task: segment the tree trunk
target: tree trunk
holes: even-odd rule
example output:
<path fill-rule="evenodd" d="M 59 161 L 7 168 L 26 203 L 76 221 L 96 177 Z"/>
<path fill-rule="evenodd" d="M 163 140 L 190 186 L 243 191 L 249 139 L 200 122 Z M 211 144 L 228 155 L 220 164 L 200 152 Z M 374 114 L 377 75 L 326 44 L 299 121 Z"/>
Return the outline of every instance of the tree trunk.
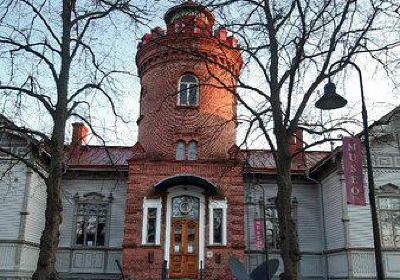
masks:
<path fill-rule="evenodd" d="M 60 195 L 60 190 L 61 176 L 49 177 L 46 181 L 47 194 L 45 215 L 46 223 L 40 241 L 40 250 L 37 268 L 32 278 L 34 280 L 43 280 L 58 279 L 56 271 L 54 267 L 55 263 L 55 257 L 54 257 L 59 241 L 59 226 L 62 220 L 62 205 Z"/>
<path fill-rule="evenodd" d="M 44 231 L 42 233 L 40 244 L 40 250 L 37 268 L 32 278 L 34 280 L 51 280 L 58 279 L 57 273 L 55 269 L 55 254 L 58 246 L 59 238 L 59 226 L 62 220 L 61 183 L 64 167 L 64 152 L 65 130 L 67 118 L 67 103 L 69 78 L 71 61 L 70 49 L 71 43 L 71 1 L 67 0 L 63 0 L 62 20 L 63 32 L 61 47 L 61 65 L 57 88 L 57 102 L 55 110 L 52 115 L 54 125 L 51 140 L 50 154 L 51 158 L 49 175 L 46 181 L 47 195 L 45 216 L 46 220 Z"/>
<path fill-rule="evenodd" d="M 297 269 L 299 260 L 301 259 L 298 243 L 298 239 L 296 225 L 292 216 L 292 209 L 291 198 L 292 192 L 291 169 L 291 162 L 288 144 L 286 149 L 278 150 L 277 171 L 277 181 L 278 187 L 277 204 L 279 227 L 279 243 L 281 252 L 280 252 L 284 265 L 284 272 L 280 275 L 280 279 L 285 280 L 296 280 L 298 276 Z"/>

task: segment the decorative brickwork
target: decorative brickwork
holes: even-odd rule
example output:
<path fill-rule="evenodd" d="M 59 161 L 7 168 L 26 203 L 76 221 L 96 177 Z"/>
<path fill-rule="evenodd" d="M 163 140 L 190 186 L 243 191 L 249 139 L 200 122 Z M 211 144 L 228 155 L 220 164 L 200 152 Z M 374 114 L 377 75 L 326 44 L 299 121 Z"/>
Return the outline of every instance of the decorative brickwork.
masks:
<path fill-rule="evenodd" d="M 135 161 L 129 163 L 129 180 L 126 201 L 124 240 L 124 253 L 123 260 L 125 273 L 136 279 L 155 279 L 160 276 L 163 257 L 163 247 L 166 229 L 165 219 L 162 220 L 161 237 L 161 246 L 154 246 L 150 247 L 141 245 L 142 215 L 143 211 L 142 202 L 144 197 L 162 197 L 163 202 L 162 217 L 166 217 L 166 194 L 155 192 L 153 186 L 164 179 L 173 175 L 185 173 L 196 175 L 207 179 L 219 188 L 219 194 L 214 197 L 207 193 L 207 201 L 211 198 L 227 198 L 228 203 L 227 224 L 227 246 L 221 247 L 208 246 L 208 226 L 204 229 L 206 244 L 205 252 L 213 252 L 213 255 L 221 254 L 221 263 L 216 262 L 214 257 L 205 259 L 205 270 L 208 274 L 213 273 L 212 277 L 207 279 L 232 279 L 228 272 L 227 261 L 230 255 L 233 254 L 243 259 L 244 255 L 244 215 L 243 168 L 237 161 L 196 162 L 198 163 L 171 161 Z M 155 256 L 154 263 L 149 263 L 149 253 Z M 211 269 L 224 266 L 224 270 Z"/>
<path fill-rule="evenodd" d="M 138 120 L 139 130 L 138 142 L 134 147 L 129 165 L 129 178 L 126 202 L 123 261 L 123 267 L 125 274 L 134 279 L 160 279 L 163 260 L 169 260 L 169 256 L 164 256 L 165 245 L 169 242 L 166 238 L 167 228 L 167 192 L 156 191 L 154 186 L 169 177 L 184 174 L 201 177 L 217 188 L 217 194 L 204 190 L 205 204 L 211 199 L 227 199 L 227 246 L 208 246 L 208 208 L 204 206 L 205 212 L 204 228 L 199 229 L 204 235 L 204 279 L 232 279 L 227 265 L 229 256 L 233 254 L 244 261 L 244 213 L 243 164 L 238 158 L 238 149 L 235 145 L 236 127 L 236 80 L 242 65 L 240 53 L 236 48 L 237 42 L 233 37 L 227 37 L 226 30 L 220 28 L 212 35 L 214 17 L 205 7 L 188 2 L 170 9 L 165 16 L 167 32 L 158 27 L 143 37 L 136 59 L 141 79 L 142 90 L 140 104 L 141 114 Z M 143 198 L 162 198 L 161 233 L 161 246 L 142 245 Z M 178 106 L 178 90 L 180 78 L 186 74 L 194 75 L 199 81 L 199 91 L 198 106 Z M 183 141 L 187 144 L 193 140 L 197 143 L 197 160 L 175 160 L 175 149 L 177 141 Z M 189 153 L 186 146 L 185 154 Z"/>

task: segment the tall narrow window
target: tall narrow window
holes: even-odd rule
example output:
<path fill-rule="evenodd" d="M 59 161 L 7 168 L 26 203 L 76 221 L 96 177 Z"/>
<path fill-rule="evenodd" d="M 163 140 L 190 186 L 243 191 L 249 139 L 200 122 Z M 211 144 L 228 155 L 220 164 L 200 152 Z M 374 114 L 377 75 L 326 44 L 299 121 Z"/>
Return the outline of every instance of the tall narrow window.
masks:
<path fill-rule="evenodd" d="M 195 141 L 190 141 L 188 145 L 188 160 L 197 160 L 197 142 Z"/>
<path fill-rule="evenodd" d="M 157 208 L 149 208 L 148 210 L 148 214 L 147 221 L 148 219 L 147 232 L 147 243 L 155 243 L 156 225 L 157 212 Z"/>
<path fill-rule="evenodd" d="M 176 160 L 185 160 L 185 142 L 181 140 L 176 143 Z"/>
<path fill-rule="evenodd" d="M 221 244 L 222 242 L 222 216 L 223 212 L 222 209 L 218 208 L 214 209 L 213 210 L 213 242 L 216 243 Z"/>
<path fill-rule="evenodd" d="M 181 106 L 197 106 L 198 104 L 199 90 L 199 84 L 198 80 L 195 76 L 191 75 L 186 75 L 181 77 L 179 86 L 178 105 Z"/>
<path fill-rule="evenodd" d="M 161 199 L 150 199 L 144 198 L 143 205 L 143 216 L 142 239 L 142 244 L 144 245 L 148 244 L 149 245 L 160 245 L 161 218 L 161 209 L 162 205 L 161 203 Z"/>
<path fill-rule="evenodd" d="M 209 203 L 209 244 L 214 245 L 225 246 L 227 243 L 227 200 L 211 200 Z"/>

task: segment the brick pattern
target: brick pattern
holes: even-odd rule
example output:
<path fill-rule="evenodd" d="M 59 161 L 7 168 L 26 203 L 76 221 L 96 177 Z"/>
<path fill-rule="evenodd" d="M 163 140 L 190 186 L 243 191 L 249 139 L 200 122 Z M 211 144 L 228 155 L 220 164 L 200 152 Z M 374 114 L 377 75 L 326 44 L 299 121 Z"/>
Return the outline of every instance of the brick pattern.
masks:
<path fill-rule="evenodd" d="M 189 2 L 171 9 L 166 17 L 168 33 L 157 27 L 143 37 L 136 59 L 142 86 L 140 108 L 138 142 L 132 151 L 133 155 L 129 163 L 129 178 L 126 200 L 123 259 L 123 268 L 126 275 L 134 279 L 160 279 L 163 256 L 163 246 L 141 246 L 143 210 L 143 198 L 162 198 L 163 205 L 162 210 L 161 244 L 165 242 L 167 193 L 156 193 L 153 186 L 166 178 L 177 174 L 184 173 L 200 176 L 208 180 L 218 188 L 218 196 L 212 197 L 211 193 L 206 194 L 206 202 L 211 198 L 227 198 L 228 203 L 227 218 L 227 247 L 208 247 L 208 208 L 206 204 L 205 237 L 205 252 L 214 252 L 214 258 L 205 258 L 205 279 L 232 279 L 228 266 L 229 255 L 234 254 L 244 261 L 244 209 L 243 168 L 242 162 L 236 159 L 237 155 L 235 143 L 237 121 L 236 116 L 236 80 L 242 65 L 240 52 L 236 48 L 237 40 L 232 37 L 227 37 L 226 30 L 218 28 L 212 37 L 213 15 L 203 7 Z M 178 107 L 178 85 L 180 77 L 186 74 L 195 75 L 199 81 L 199 105 L 194 107 Z M 195 140 L 198 144 L 198 161 L 175 161 L 175 145 L 178 140 L 188 141 Z M 180 9 L 195 9 L 207 14 L 206 28 L 195 28 L 194 23 L 201 27 L 202 22 L 191 21 L 193 13 L 177 19 L 174 15 L 180 15 Z M 181 21 L 179 26 L 185 26 L 184 32 L 176 33 L 176 22 Z"/>
<path fill-rule="evenodd" d="M 136 160 L 129 163 L 129 178 L 126 202 L 123 260 L 124 272 L 132 278 L 139 279 L 155 279 L 160 277 L 163 257 L 163 246 L 154 246 L 150 247 L 141 245 L 142 217 L 143 213 L 142 204 L 144 197 L 162 197 L 163 203 L 162 215 L 161 244 L 165 242 L 166 223 L 166 193 L 156 193 L 151 186 L 170 176 L 181 173 L 188 173 L 199 176 L 204 177 L 218 187 L 219 195 L 212 198 L 227 198 L 228 203 L 227 222 L 227 247 L 216 247 L 208 246 L 208 208 L 206 207 L 205 252 L 210 251 L 221 256 L 221 263 L 217 262 L 215 258 L 205 259 L 205 279 L 231 279 L 227 263 L 230 255 L 234 254 L 244 261 L 244 210 L 243 169 L 241 163 L 236 161 L 199 162 L 187 164 L 176 161 L 145 161 Z M 149 253 L 154 255 L 154 261 L 149 263 Z M 207 195 L 207 201 L 213 196 Z"/>
<path fill-rule="evenodd" d="M 228 151 L 235 143 L 237 121 L 236 116 L 236 99 L 235 95 L 236 79 L 241 66 L 241 60 L 238 52 L 213 40 L 205 38 L 165 36 L 165 38 L 143 46 L 137 56 L 138 67 L 140 71 L 142 88 L 141 105 L 142 114 L 139 119 L 139 131 L 138 140 L 146 152 L 146 157 L 154 159 L 173 159 L 175 155 L 175 143 L 180 139 L 185 141 L 196 140 L 199 145 L 199 159 L 220 159 L 228 157 Z M 194 107 L 184 107 L 178 106 L 178 91 L 180 77 L 189 73 L 195 75 L 199 80 L 199 105 Z M 199 58 L 204 53 L 205 59 Z"/>

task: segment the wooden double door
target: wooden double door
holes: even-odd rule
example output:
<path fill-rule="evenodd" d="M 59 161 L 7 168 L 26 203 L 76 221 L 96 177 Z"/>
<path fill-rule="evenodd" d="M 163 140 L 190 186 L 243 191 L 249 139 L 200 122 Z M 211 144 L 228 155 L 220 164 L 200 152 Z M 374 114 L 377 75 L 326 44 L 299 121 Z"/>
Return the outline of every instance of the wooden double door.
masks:
<path fill-rule="evenodd" d="M 179 218 L 173 218 L 171 228 L 170 266 L 169 273 L 169 278 L 198 278 L 199 258 L 199 225 L 198 220 L 185 219 Z"/>

